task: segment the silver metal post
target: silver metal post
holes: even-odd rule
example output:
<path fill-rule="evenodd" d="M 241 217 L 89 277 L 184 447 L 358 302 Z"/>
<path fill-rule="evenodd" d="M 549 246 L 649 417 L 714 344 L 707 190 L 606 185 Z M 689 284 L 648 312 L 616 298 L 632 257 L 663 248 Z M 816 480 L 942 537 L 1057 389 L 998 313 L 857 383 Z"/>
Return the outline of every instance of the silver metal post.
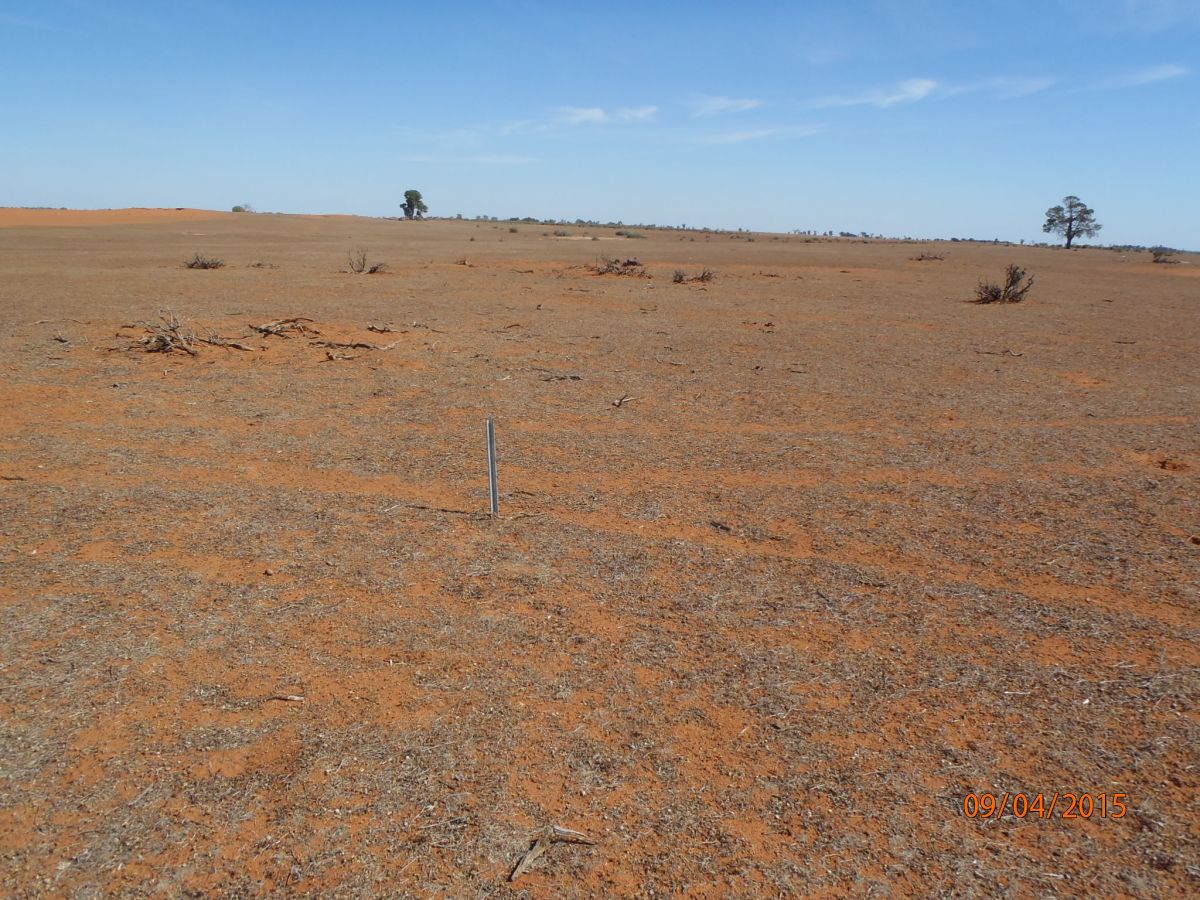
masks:
<path fill-rule="evenodd" d="M 499 514 L 499 500 L 495 427 L 493 418 L 489 416 L 486 424 L 489 477 L 490 503 L 491 515 L 496 518 Z"/>

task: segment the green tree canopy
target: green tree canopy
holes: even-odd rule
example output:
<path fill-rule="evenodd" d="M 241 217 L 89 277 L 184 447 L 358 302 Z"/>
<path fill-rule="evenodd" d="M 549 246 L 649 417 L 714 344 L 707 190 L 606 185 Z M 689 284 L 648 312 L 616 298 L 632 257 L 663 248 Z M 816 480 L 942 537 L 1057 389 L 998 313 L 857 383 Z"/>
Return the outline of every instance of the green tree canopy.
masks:
<path fill-rule="evenodd" d="M 401 205 L 406 218 L 410 219 L 417 218 L 421 218 L 428 212 L 428 208 L 424 202 L 420 191 L 413 189 L 405 190 L 405 203 Z"/>
<path fill-rule="evenodd" d="M 1047 210 L 1043 231 L 1047 233 L 1055 232 L 1064 236 L 1066 248 L 1070 249 L 1074 240 L 1078 237 L 1092 237 L 1103 227 L 1095 221 L 1094 210 L 1088 207 L 1076 196 L 1071 195 L 1064 198 L 1061 204 Z"/>

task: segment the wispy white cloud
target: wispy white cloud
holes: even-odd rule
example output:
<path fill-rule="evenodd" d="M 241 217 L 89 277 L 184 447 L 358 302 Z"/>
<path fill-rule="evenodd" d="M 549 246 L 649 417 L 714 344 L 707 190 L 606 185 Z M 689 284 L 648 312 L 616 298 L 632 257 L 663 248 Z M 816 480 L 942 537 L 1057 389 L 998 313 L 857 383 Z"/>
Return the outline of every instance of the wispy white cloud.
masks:
<path fill-rule="evenodd" d="M 1110 88 L 1135 87 L 1150 84 L 1184 76 L 1190 74 L 1190 70 L 1182 66 L 1176 65 L 1160 65 L 1141 69 L 1101 82 L 1099 87 Z"/>
<path fill-rule="evenodd" d="M 559 123 L 570 125 L 583 125 L 644 122 L 653 119 L 659 111 L 657 106 L 647 105 L 638 107 L 625 107 L 610 111 L 600 107 L 581 107 L 569 106 L 559 107 L 557 111 Z"/>
<path fill-rule="evenodd" d="M 889 89 L 879 89 L 852 95 L 832 96 L 819 99 L 810 105 L 815 108 L 831 108 L 869 105 L 884 108 L 934 98 L 948 98 L 979 92 L 987 92 L 1001 99 L 1013 99 L 1029 96 L 1044 91 L 1057 83 L 1057 79 L 1047 76 L 1004 75 L 985 78 L 970 82 L 951 84 L 927 78 L 918 78 L 906 80 Z"/>
<path fill-rule="evenodd" d="M 781 137 L 804 137 L 818 134 L 827 130 L 824 125 L 800 125 L 798 126 L 785 126 L 748 130 L 735 131 L 701 136 L 695 139 L 696 143 L 715 145 L 728 144 L 735 144 Z"/>
<path fill-rule="evenodd" d="M 819 99 L 812 104 L 815 108 L 829 108 L 871 105 L 881 108 L 886 108 L 899 104 L 916 102 L 927 98 L 937 92 L 940 86 L 938 81 L 926 78 L 916 78 L 903 81 L 891 89 L 869 91 L 855 95 L 839 96 L 831 96 Z"/>
<path fill-rule="evenodd" d="M 610 121 L 609 115 L 604 109 L 597 107 L 559 107 L 558 112 L 559 119 L 564 123 L 572 125 L 587 124 L 601 124 Z"/>
<path fill-rule="evenodd" d="M 707 117 L 744 112 L 758 108 L 763 104 L 760 100 L 747 98 L 729 98 L 721 96 L 706 96 L 697 97 L 693 104 L 692 117 Z"/>
<path fill-rule="evenodd" d="M 991 90 L 1002 99 L 1013 99 L 1032 95 L 1043 91 L 1056 84 L 1056 79 L 1051 77 L 1027 76 L 1001 76 L 988 79 L 984 82 L 984 87 Z"/>
<path fill-rule="evenodd" d="M 413 164 L 487 165 L 526 165 L 541 162 L 538 158 L 529 156 L 496 154 L 482 154 L 462 156 L 426 155 L 405 155 L 396 158 L 398 162 Z"/>
<path fill-rule="evenodd" d="M 620 121 L 636 122 L 652 120 L 657 114 L 660 108 L 653 105 L 646 105 L 646 106 L 618 109 L 616 118 Z"/>

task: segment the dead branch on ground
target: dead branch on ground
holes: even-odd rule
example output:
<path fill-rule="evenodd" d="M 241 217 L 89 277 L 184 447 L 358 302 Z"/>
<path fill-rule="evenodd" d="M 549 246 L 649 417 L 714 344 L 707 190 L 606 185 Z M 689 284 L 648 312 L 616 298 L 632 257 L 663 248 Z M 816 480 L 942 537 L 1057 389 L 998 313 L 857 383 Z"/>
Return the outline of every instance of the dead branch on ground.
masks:
<path fill-rule="evenodd" d="M 306 333 L 319 334 L 318 330 L 308 327 L 305 323 L 312 323 L 314 319 L 302 317 L 290 317 L 259 325 L 248 325 L 252 330 L 265 335 L 275 335 L 289 338 L 288 332 L 292 331 L 302 334 Z"/>
<path fill-rule="evenodd" d="M 147 332 L 146 336 L 137 341 L 135 345 L 144 347 L 146 352 L 156 352 L 169 353 L 178 350 L 193 356 L 198 355 L 194 345 L 197 339 L 194 330 L 182 322 L 173 311 L 159 313 L 161 322 L 145 322 L 139 323 Z"/>
<path fill-rule="evenodd" d="M 386 345 L 381 345 L 365 342 L 356 341 L 350 342 L 342 342 L 323 340 L 312 340 L 309 345 L 313 346 L 322 347 L 330 349 L 342 349 L 346 350 L 357 349 L 384 351 L 393 349 L 400 341 L 395 341 Z"/>
<path fill-rule="evenodd" d="M 596 842 L 579 832 L 553 825 L 546 825 L 537 835 L 532 845 L 517 863 L 509 877 L 509 882 L 514 882 L 532 866 L 547 850 L 553 843 L 574 843 L 594 846 Z"/>
<path fill-rule="evenodd" d="M 255 348 L 249 346 L 240 342 L 225 338 L 210 330 L 206 336 L 196 336 L 196 340 L 202 343 L 236 350 L 253 352 Z"/>

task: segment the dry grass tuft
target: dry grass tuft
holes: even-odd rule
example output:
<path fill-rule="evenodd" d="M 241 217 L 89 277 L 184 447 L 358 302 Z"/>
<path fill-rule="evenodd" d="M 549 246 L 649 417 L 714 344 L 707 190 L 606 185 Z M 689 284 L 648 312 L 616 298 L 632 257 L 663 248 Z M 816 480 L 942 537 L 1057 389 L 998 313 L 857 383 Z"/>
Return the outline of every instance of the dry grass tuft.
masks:
<path fill-rule="evenodd" d="M 191 269 L 218 269 L 224 267 L 225 263 L 222 259 L 214 257 L 210 257 L 200 253 L 195 253 L 191 259 L 184 262 L 185 267 Z"/>

